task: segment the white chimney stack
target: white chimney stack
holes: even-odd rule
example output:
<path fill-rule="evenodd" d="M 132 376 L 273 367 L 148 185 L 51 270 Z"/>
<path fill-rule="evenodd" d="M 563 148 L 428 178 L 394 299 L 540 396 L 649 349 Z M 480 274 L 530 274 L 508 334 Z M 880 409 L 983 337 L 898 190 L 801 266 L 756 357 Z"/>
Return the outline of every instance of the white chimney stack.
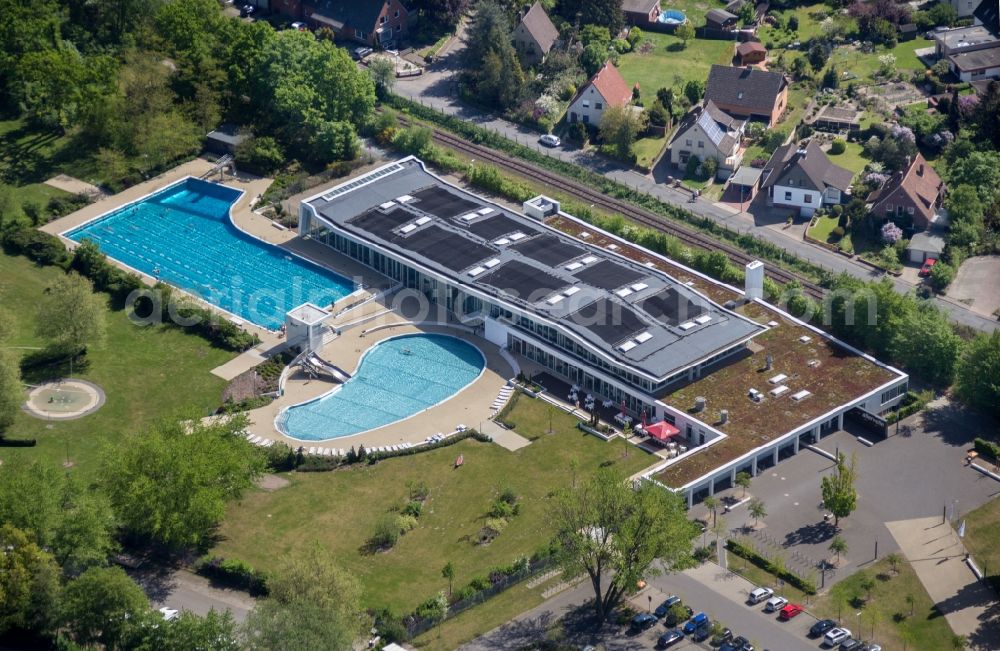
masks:
<path fill-rule="evenodd" d="M 764 275 L 764 264 L 758 260 L 754 260 L 747 264 L 745 268 L 745 297 L 748 301 L 755 299 L 763 299 Z"/>

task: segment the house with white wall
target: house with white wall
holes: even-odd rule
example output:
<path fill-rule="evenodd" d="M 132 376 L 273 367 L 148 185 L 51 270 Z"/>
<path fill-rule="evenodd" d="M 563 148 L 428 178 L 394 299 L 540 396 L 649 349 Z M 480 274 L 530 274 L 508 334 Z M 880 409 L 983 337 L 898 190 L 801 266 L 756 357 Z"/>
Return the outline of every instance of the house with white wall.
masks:
<path fill-rule="evenodd" d="M 604 112 L 612 107 L 628 105 L 632 98 L 632 91 L 615 66 L 609 60 L 587 83 L 582 86 L 571 102 L 568 109 L 569 123 L 581 122 L 596 128 L 600 126 Z"/>
<path fill-rule="evenodd" d="M 803 147 L 792 143 L 778 148 L 763 169 L 763 186 L 767 191 L 768 205 L 782 206 L 797 208 L 801 216 L 809 217 L 821 206 L 841 203 L 849 196 L 853 172 L 832 163 L 815 141 L 810 141 Z"/>

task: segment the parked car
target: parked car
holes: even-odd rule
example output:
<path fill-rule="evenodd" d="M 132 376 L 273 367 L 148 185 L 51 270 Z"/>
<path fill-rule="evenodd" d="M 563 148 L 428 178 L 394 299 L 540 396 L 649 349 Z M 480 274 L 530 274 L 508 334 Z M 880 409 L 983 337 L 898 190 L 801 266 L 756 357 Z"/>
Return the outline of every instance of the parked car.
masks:
<path fill-rule="evenodd" d="M 776 612 L 782 609 L 788 602 L 788 600 L 780 596 L 774 596 L 767 601 L 764 608 L 765 612 Z"/>
<path fill-rule="evenodd" d="M 836 621 L 829 619 L 825 619 L 817 622 L 811 627 L 808 634 L 810 638 L 815 638 L 820 637 L 836 626 Z"/>
<path fill-rule="evenodd" d="M 708 616 L 703 612 L 699 612 L 692 617 L 684 624 L 683 629 L 684 634 L 689 635 L 693 634 L 698 627 L 709 624 Z"/>
<path fill-rule="evenodd" d="M 747 601 L 748 605 L 755 605 L 773 596 L 773 590 L 769 588 L 759 587 L 750 592 Z"/>
<path fill-rule="evenodd" d="M 828 631 L 824 637 L 822 646 L 829 647 L 833 647 L 838 645 L 845 640 L 851 637 L 851 631 L 848 629 L 840 627 L 836 627 Z"/>
<path fill-rule="evenodd" d="M 669 611 L 668 612 L 664 619 L 664 624 L 669 627 L 678 626 L 684 621 L 693 616 L 693 610 L 689 607 L 682 604 L 682 607 L 684 612 L 684 616 L 680 618 L 676 617 L 675 614 Z"/>
<path fill-rule="evenodd" d="M 668 630 L 659 637 L 656 644 L 656 648 L 660 649 L 664 649 L 669 647 L 683 639 L 685 635 L 679 630 L 675 628 Z"/>
<path fill-rule="evenodd" d="M 178 619 L 180 616 L 179 610 L 165 606 L 158 609 L 158 610 L 162 617 L 166 621 L 172 621 Z"/>
<path fill-rule="evenodd" d="M 550 134 L 546 134 L 539 137 L 539 142 L 543 145 L 550 147 L 557 147 L 561 145 L 561 140 L 557 136 Z"/>
<path fill-rule="evenodd" d="M 359 61 L 373 52 L 372 48 L 363 46 L 356 48 L 352 51 L 352 59 Z"/>
<path fill-rule="evenodd" d="M 721 632 L 717 633 L 711 640 L 711 645 L 716 647 L 720 646 L 725 643 L 730 642 L 733 638 L 733 634 L 730 628 L 724 628 Z"/>
<path fill-rule="evenodd" d="M 785 621 L 789 620 L 800 614 L 804 609 L 801 605 L 790 603 L 784 606 L 779 613 L 779 619 Z"/>
<path fill-rule="evenodd" d="M 859 651 L 882 651 L 882 647 L 878 644 L 874 643 L 868 643 L 862 647 Z"/>
<path fill-rule="evenodd" d="M 927 258 L 924 262 L 918 273 L 919 277 L 929 277 L 933 268 L 937 261 L 936 259 L 932 258 Z"/>
<path fill-rule="evenodd" d="M 657 622 L 657 618 L 650 613 L 641 613 L 632 618 L 630 625 L 630 628 L 634 631 L 641 631 L 646 630 L 651 627 Z"/>
<path fill-rule="evenodd" d="M 675 595 L 671 595 L 665 600 L 653 611 L 657 618 L 662 618 L 666 616 L 672 606 L 681 602 L 680 598 Z"/>
<path fill-rule="evenodd" d="M 252 16 L 256 9 L 253 5 L 249 4 L 243 4 L 240 9 L 240 17 L 248 17 Z"/>
<path fill-rule="evenodd" d="M 755 651 L 753 646 L 748 639 L 742 636 L 738 636 L 730 642 L 734 651 Z"/>
<path fill-rule="evenodd" d="M 849 637 L 841 642 L 840 647 L 841 651 L 860 651 L 864 645 L 862 641 Z"/>
<path fill-rule="evenodd" d="M 308 29 L 307 25 L 303 22 L 291 22 L 290 27 L 291 29 L 299 31 L 307 31 Z"/>
<path fill-rule="evenodd" d="M 708 639 L 711 634 L 711 625 L 707 622 L 697 627 L 691 637 L 692 640 L 696 642 L 702 642 Z"/>

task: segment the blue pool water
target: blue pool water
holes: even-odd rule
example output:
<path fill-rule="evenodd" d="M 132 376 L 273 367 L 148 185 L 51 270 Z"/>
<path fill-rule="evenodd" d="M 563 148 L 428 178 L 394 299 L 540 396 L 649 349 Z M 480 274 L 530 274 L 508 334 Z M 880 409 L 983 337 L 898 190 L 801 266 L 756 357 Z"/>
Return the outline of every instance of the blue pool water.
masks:
<path fill-rule="evenodd" d="M 313 441 L 343 437 L 376 428 L 406 418 L 451 397 L 477 378 L 486 364 L 478 348 L 456 338 L 443 335 L 417 334 L 399 336 L 380 342 L 365 353 L 354 376 L 340 387 L 320 398 L 288 409 L 279 418 L 279 428 L 289 436 L 300 440 Z"/>
<path fill-rule="evenodd" d="M 686 16 L 684 12 L 677 10 L 667 10 L 658 15 L 658 21 L 667 24 L 683 24 L 686 20 Z"/>
<path fill-rule="evenodd" d="M 283 323 L 285 312 L 307 301 L 323 306 L 351 293 L 354 287 L 349 280 L 243 233 L 229 222 L 229 209 L 241 194 L 238 190 L 196 179 L 189 178 L 65 234 L 75 241 L 92 240 L 111 258 L 187 291 L 229 312 L 265 328 L 276 329 Z"/>

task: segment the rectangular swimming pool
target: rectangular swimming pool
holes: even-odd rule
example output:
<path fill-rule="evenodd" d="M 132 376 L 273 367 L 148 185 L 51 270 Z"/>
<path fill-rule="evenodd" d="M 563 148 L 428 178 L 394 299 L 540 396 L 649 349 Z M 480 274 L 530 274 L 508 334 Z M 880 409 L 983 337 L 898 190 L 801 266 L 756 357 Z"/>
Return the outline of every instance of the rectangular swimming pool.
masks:
<path fill-rule="evenodd" d="M 232 224 L 229 217 L 230 209 L 243 193 L 239 190 L 190 177 L 63 234 L 74 241 L 92 240 L 108 256 L 132 268 L 187 291 L 224 310 L 260 326 L 273 330 L 280 327 L 287 311 L 307 301 L 324 306 L 351 293 L 354 288 L 350 280 L 244 233 Z"/>

